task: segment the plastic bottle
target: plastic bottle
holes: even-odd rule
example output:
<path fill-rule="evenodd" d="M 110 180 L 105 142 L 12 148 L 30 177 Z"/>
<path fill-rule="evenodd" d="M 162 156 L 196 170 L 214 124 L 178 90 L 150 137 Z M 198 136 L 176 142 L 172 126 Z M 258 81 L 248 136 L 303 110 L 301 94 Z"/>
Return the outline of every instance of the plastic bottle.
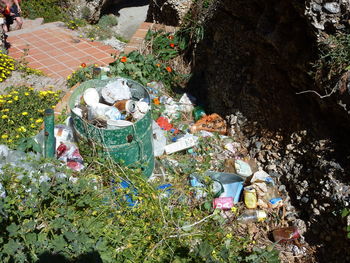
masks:
<path fill-rule="evenodd" d="M 265 211 L 261 210 L 248 210 L 238 217 L 237 220 L 240 223 L 245 223 L 260 222 L 264 221 L 267 217 L 267 215 Z"/>

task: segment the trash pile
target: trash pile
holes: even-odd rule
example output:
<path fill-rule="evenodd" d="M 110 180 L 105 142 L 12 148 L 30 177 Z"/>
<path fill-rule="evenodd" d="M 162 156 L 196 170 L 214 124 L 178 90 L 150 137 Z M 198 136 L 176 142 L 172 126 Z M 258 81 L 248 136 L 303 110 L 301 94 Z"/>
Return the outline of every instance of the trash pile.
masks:
<path fill-rule="evenodd" d="M 285 206 L 290 197 L 283 196 L 278 189 L 278 178 L 265 172 L 249 155 L 246 147 L 240 143 L 239 134 L 229 134 L 228 124 L 222 117 L 215 113 L 207 115 L 202 106 L 195 105 L 195 99 L 186 93 L 177 101 L 164 94 L 163 86 L 159 83 L 151 82 L 147 86 L 154 106 L 152 110 L 159 114 L 153 123 L 154 153 L 159 161 L 161 170 L 155 171 L 155 176 L 166 178 L 168 169 L 174 170 L 188 178 L 189 184 L 193 191 L 192 198 L 194 202 L 211 199 L 213 208 L 221 210 L 222 217 L 229 221 L 236 221 L 243 229 L 252 224 L 263 227 L 265 245 L 272 241 L 276 245 L 287 246 L 293 255 L 305 255 L 307 249 L 300 244 L 299 239 L 303 243 L 302 233 L 305 229 L 299 229 L 299 226 L 289 223 L 285 218 Z M 187 169 L 190 165 L 200 172 L 188 174 Z M 286 251 L 285 247 L 280 249 Z"/>
<path fill-rule="evenodd" d="M 142 98 L 138 100 L 133 97 L 131 90 L 125 79 L 119 78 L 114 81 L 109 82 L 105 87 L 99 89 L 95 88 L 89 88 L 85 90 L 81 99 L 76 103 L 75 108 L 71 110 L 77 115 L 98 128 L 109 129 L 119 129 L 130 125 L 144 117 L 146 113 L 150 110 L 149 102 L 147 98 Z"/>

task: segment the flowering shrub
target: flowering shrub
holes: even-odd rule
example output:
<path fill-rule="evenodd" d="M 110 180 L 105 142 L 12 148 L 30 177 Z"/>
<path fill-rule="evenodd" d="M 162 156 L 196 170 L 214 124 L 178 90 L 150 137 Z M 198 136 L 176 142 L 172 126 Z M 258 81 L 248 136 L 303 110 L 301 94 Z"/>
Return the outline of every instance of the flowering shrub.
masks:
<path fill-rule="evenodd" d="M 69 29 L 74 30 L 78 29 L 80 27 L 86 26 L 87 24 L 86 20 L 77 18 L 74 19 L 66 21 L 66 25 Z"/>
<path fill-rule="evenodd" d="M 235 221 L 228 221 L 219 215 L 219 211 L 205 209 L 195 202 L 190 202 L 190 189 L 183 186 L 179 189 L 157 190 L 157 184 L 149 183 L 142 178 L 140 171 L 119 168 L 113 163 L 95 163 L 77 177 L 73 177 L 72 173 L 57 163 L 45 163 L 41 161 L 21 161 L 23 167 L 2 166 L 3 174 L 0 178 L 0 262 L 51 262 L 47 260 L 39 260 L 44 253 L 50 252 L 53 262 L 170 262 L 278 262 L 275 254 L 262 249 L 254 248 L 254 242 L 247 237 L 237 237 L 234 232 L 238 227 Z M 79 261 L 80 256 L 93 251 L 99 260 L 88 258 Z M 122 188 L 117 186 L 126 178 L 133 187 Z M 53 255 L 60 255 L 59 261 L 55 261 Z M 36 167 L 28 173 L 28 167 Z M 130 207 L 130 200 L 136 203 Z"/>
<path fill-rule="evenodd" d="M 87 65 L 84 63 L 82 63 L 82 64 L 76 71 L 72 72 L 72 74 L 67 77 L 67 85 L 70 87 L 74 86 L 75 84 L 80 83 L 84 81 L 89 80 L 93 78 L 92 70 L 93 70 L 94 65 Z"/>
<path fill-rule="evenodd" d="M 44 111 L 45 109 L 54 107 L 57 103 L 60 97 L 60 92 L 48 91 L 36 91 L 31 87 L 18 87 L 20 88 L 11 87 L 7 89 L 7 94 L 0 95 L 0 143 L 14 147 L 19 139 L 32 136 L 36 134 L 43 121 Z"/>
<path fill-rule="evenodd" d="M 12 58 L 0 51 L 0 82 L 2 82 L 8 78 L 11 74 L 12 71 L 15 70 L 15 62 Z"/>
<path fill-rule="evenodd" d="M 145 40 L 151 43 L 152 52 L 155 56 L 157 58 L 163 61 L 167 61 L 178 56 L 181 52 L 185 50 L 187 46 L 185 39 L 181 37 L 176 34 L 172 34 L 161 31 L 155 31 L 149 30 L 146 35 Z"/>

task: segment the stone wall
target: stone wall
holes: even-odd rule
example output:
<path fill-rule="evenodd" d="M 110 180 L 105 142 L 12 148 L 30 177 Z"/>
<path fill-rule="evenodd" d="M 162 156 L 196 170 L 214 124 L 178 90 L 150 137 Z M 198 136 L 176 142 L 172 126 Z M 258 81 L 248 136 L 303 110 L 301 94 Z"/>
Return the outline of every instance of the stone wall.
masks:
<path fill-rule="evenodd" d="M 312 88 L 312 82 L 307 73 L 310 61 L 314 58 L 316 47 L 316 37 L 311 25 L 303 13 L 304 7 L 291 0 L 267 0 L 263 1 L 253 0 L 219 0 L 216 9 L 204 23 L 204 38 L 198 45 L 195 51 L 193 73 L 189 88 L 191 92 L 207 105 L 208 110 L 217 112 L 223 115 L 227 115 L 238 109 L 252 120 L 257 120 L 269 126 L 293 126 L 307 120 L 309 111 L 314 113 L 318 105 L 307 96 L 295 95 L 296 92 Z"/>

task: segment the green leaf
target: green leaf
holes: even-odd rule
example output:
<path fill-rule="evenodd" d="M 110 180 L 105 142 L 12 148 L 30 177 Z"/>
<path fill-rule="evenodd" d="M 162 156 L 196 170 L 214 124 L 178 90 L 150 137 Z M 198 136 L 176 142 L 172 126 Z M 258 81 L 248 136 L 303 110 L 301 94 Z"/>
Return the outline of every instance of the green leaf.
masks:
<path fill-rule="evenodd" d="M 35 233 L 27 233 L 25 236 L 26 241 L 29 243 L 30 243 L 34 245 L 37 240 L 37 234 Z"/>
<path fill-rule="evenodd" d="M 18 234 L 19 226 L 18 226 L 14 223 L 11 224 L 11 225 L 6 228 L 6 229 L 9 233 L 10 238 L 11 237 L 19 235 Z"/>
<path fill-rule="evenodd" d="M 350 214 L 350 210 L 346 208 L 345 207 L 342 211 L 341 216 L 344 217 L 348 216 Z"/>

